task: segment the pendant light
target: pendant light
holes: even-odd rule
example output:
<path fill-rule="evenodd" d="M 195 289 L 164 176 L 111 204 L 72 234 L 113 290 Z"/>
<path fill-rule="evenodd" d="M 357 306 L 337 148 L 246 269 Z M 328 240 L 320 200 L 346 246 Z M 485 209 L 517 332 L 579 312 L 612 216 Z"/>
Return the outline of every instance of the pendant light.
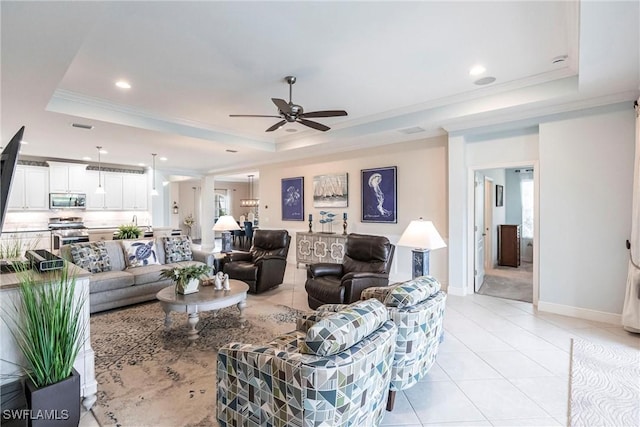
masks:
<path fill-rule="evenodd" d="M 156 189 L 156 185 L 155 180 L 156 182 L 155 175 L 155 169 L 156 171 L 155 163 L 156 153 L 152 153 L 152 169 L 153 167 L 152 174 L 152 185 L 151 196 L 158 196 L 158 192 Z"/>
<path fill-rule="evenodd" d="M 98 173 L 99 171 L 98 180 L 98 186 L 95 191 L 95 194 L 105 194 L 105 191 L 101 184 L 102 180 L 101 179 L 101 154 L 102 146 L 97 146 L 98 154 Z"/>
<path fill-rule="evenodd" d="M 248 179 L 249 183 L 248 182 L 249 190 L 249 198 L 247 199 L 241 199 L 239 204 L 243 207 L 257 207 L 259 204 L 259 199 L 255 198 L 253 198 L 253 181 L 254 175 L 248 175 Z"/>

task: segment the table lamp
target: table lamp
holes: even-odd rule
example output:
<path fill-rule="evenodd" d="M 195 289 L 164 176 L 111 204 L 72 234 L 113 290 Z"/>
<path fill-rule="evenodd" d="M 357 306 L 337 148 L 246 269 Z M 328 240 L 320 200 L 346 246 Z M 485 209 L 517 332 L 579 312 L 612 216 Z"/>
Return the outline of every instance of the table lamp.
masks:
<path fill-rule="evenodd" d="M 408 225 L 397 244 L 399 246 L 412 247 L 412 279 L 420 276 L 429 275 L 429 256 L 430 250 L 446 247 L 446 244 L 431 221 L 425 221 L 421 218 L 418 220 L 414 220 Z"/>
<path fill-rule="evenodd" d="M 231 231 L 237 230 L 241 229 L 234 218 L 230 215 L 225 215 L 220 217 L 219 218 L 213 227 L 213 231 L 218 231 L 222 232 L 221 252 L 225 253 L 232 252 L 231 245 Z"/>

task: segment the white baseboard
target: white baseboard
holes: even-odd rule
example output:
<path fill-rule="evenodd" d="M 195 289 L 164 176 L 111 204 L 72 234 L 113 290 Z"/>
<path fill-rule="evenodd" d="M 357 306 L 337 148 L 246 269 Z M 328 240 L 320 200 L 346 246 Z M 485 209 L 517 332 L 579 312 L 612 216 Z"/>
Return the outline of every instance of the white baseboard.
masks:
<path fill-rule="evenodd" d="M 622 323 L 620 314 L 610 313 L 576 307 L 541 301 L 538 301 L 538 305 L 537 307 L 539 311 L 548 312 L 593 321 L 608 323 L 613 325 L 620 326 Z"/>
<path fill-rule="evenodd" d="M 466 289 L 462 287 L 458 287 L 447 285 L 445 290 L 444 285 L 443 288 L 447 293 L 451 295 L 462 296 L 466 296 L 467 294 Z"/>

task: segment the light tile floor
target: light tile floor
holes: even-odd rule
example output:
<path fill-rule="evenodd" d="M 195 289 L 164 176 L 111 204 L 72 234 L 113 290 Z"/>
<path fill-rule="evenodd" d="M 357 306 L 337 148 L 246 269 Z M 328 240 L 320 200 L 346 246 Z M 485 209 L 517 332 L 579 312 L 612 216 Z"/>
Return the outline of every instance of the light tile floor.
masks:
<path fill-rule="evenodd" d="M 381 426 L 565 426 L 567 422 L 570 351 L 570 339 L 575 337 L 601 343 L 622 345 L 640 349 L 640 336 L 628 333 L 618 326 L 536 311 L 532 304 L 480 295 L 471 295 L 463 297 L 449 295 L 444 321 L 445 335 L 436 362 L 425 378 L 412 388 L 397 394 L 394 412 L 387 412 Z M 267 302 L 286 305 L 303 310 L 308 310 L 305 290 L 306 270 L 289 263 L 286 271 L 284 284 L 260 295 L 250 295 L 248 304 Z M 80 427 L 99 427 L 91 412 L 86 412 L 81 420 Z"/>

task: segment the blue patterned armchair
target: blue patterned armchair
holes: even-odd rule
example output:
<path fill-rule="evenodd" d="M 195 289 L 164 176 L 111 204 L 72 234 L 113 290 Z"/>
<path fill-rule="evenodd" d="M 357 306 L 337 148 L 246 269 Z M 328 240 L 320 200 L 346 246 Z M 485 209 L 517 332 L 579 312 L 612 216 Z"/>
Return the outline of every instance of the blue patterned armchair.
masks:
<path fill-rule="evenodd" d="M 265 345 L 230 343 L 219 349 L 217 367 L 217 417 L 221 427 L 234 426 L 378 426 L 383 417 L 391 376 L 391 367 L 396 343 L 397 327 L 389 320 L 386 307 L 376 299 L 353 303 L 341 311 L 317 316 L 313 313 L 298 321 L 298 330 L 279 337 Z"/>
<path fill-rule="evenodd" d="M 394 358 L 387 410 L 391 412 L 393 408 L 396 391 L 408 389 L 424 377 L 435 361 L 443 331 L 443 321 L 447 294 L 440 290 L 441 286 L 437 280 L 430 276 L 423 276 L 406 282 L 386 287 L 376 287 L 365 289 L 361 295 L 362 299 L 372 298 L 386 304 L 390 319 L 398 326 L 398 333 Z"/>

